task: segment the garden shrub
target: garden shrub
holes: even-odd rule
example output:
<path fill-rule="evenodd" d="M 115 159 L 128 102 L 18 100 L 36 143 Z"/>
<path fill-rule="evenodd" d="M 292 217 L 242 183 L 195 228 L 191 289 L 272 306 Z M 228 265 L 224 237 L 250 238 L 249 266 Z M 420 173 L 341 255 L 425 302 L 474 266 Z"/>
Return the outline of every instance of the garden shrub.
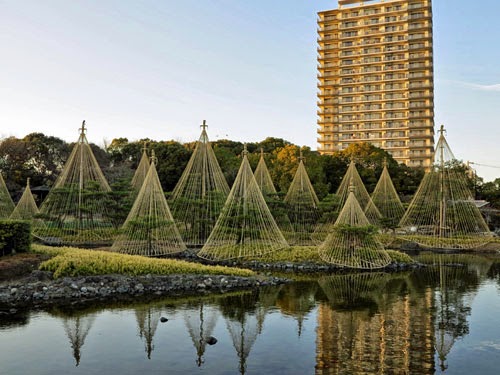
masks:
<path fill-rule="evenodd" d="M 29 251 L 31 243 L 31 225 L 29 221 L 13 220 L 0 220 L 0 256 L 16 253 Z"/>

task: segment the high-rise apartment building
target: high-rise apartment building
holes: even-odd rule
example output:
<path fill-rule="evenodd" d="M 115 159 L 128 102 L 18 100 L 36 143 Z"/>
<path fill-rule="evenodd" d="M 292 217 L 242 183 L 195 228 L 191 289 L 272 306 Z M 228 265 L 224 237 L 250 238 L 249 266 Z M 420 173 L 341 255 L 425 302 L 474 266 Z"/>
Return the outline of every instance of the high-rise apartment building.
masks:
<path fill-rule="evenodd" d="M 395 0 L 373 1 L 339 0 L 337 9 L 318 12 L 318 81 L 319 151 L 325 155 L 343 149 L 353 142 L 369 142 L 390 152 L 395 159 L 408 165 L 429 167 L 432 163 L 434 135 L 432 11 L 431 0 Z"/>

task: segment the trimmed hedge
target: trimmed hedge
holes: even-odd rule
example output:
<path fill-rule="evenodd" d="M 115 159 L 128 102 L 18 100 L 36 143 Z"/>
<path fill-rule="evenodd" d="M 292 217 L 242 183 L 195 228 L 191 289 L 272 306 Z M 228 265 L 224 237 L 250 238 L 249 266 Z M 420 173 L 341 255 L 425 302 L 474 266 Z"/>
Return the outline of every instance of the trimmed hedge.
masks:
<path fill-rule="evenodd" d="M 30 250 L 31 242 L 31 225 L 29 221 L 13 220 L 0 220 L 0 256 L 6 255 L 14 253 L 26 252 Z"/>

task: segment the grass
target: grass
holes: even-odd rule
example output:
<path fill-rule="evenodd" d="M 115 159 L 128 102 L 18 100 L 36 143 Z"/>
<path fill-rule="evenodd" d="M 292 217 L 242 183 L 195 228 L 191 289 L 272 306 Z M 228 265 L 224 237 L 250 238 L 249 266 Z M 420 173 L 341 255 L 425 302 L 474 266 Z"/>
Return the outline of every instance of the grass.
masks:
<path fill-rule="evenodd" d="M 68 247 L 52 247 L 34 244 L 31 252 L 50 255 L 54 257 L 40 264 L 40 270 L 50 271 L 54 273 L 54 278 L 66 276 L 78 276 L 112 274 L 123 274 L 136 276 L 150 274 L 160 275 L 183 274 L 225 275 L 249 277 L 250 276 L 255 276 L 255 272 L 245 269 L 241 269 L 233 267 L 217 266 L 211 266 L 188 262 L 182 260 L 149 258 L 141 256 L 120 254 L 106 251 L 90 250 Z"/>

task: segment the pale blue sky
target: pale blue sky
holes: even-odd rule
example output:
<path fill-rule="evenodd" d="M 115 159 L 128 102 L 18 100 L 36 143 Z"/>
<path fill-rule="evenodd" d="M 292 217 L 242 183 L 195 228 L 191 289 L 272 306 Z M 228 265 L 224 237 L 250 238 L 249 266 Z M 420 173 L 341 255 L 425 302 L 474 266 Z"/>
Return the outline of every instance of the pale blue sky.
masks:
<path fill-rule="evenodd" d="M 126 137 L 132 140 L 147 137 L 158 140 L 193 141 L 199 136 L 199 124 L 206 118 L 211 139 L 227 138 L 240 141 L 259 141 L 268 136 L 280 137 L 297 144 L 316 147 L 316 43 L 316 11 L 335 8 L 337 0 L 185 0 L 180 1 L 70 0 L 0 0 L 0 136 L 23 136 L 31 132 L 39 131 L 71 141 L 76 140 L 78 127 L 83 119 L 87 120 L 89 140 L 99 144 L 117 137 Z M 500 0 L 434 0 L 435 88 L 435 125 L 446 124 L 449 144 L 458 158 L 500 167 L 500 29 L 499 24 Z M 478 174 L 488 180 L 500 176 L 500 169 L 477 167 Z M 480 2 L 481 8 L 472 7 Z"/>

